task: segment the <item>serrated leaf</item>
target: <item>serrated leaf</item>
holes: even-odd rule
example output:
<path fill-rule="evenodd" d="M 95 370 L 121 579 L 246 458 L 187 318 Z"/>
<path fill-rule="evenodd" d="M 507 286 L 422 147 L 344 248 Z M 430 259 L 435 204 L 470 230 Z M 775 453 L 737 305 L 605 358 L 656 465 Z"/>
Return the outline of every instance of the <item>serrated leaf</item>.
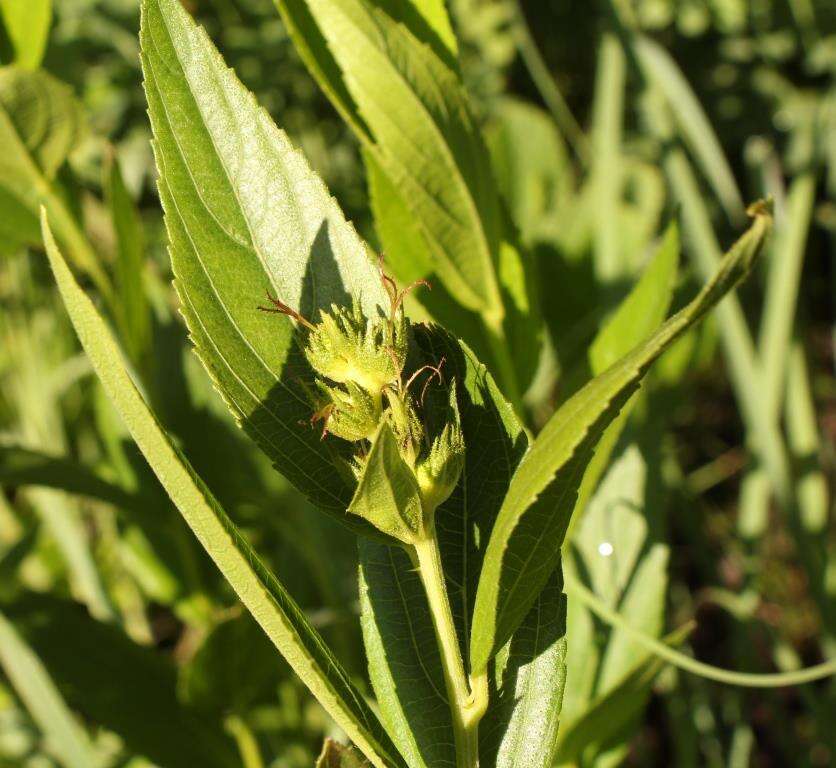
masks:
<path fill-rule="evenodd" d="M 362 629 L 370 676 L 384 723 L 410 768 L 454 768 L 456 764 L 454 735 L 438 646 L 424 588 L 411 560 L 403 549 L 363 539 L 360 543 L 360 592 Z"/>
<path fill-rule="evenodd" d="M 374 260 L 319 178 L 224 64 L 205 34 L 197 28 L 176 0 L 146 0 L 143 4 L 141 36 L 146 89 L 160 175 L 159 186 L 165 212 L 176 284 L 193 340 L 202 359 L 237 419 L 286 477 L 324 509 L 350 523 L 344 512 L 353 491 L 334 467 L 329 443 L 301 424 L 313 410 L 299 382 L 312 376 L 294 340 L 294 327 L 289 318 L 257 311 L 267 289 L 308 318 L 334 303 L 347 305 L 352 294 L 360 297 L 366 314 L 372 316 L 387 301 Z"/>
<path fill-rule="evenodd" d="M 429 246 L 436 272 L 454 298 L 471 310 L 501 314 L 501 300 L 494 266 L 500 237 L 498 200 L 490 173 L 488 157 L 457 74 L 414 25 L 408 27 L 383 10 L 360 0 L 308 0 L 305 5 L 280 0 L 279 6 L 309 67 L 402 196 Z M 406 7 L 406 3 L 394 3 L 394 8 Z M 388 12 L 390 3 L 380 3 Z"/>
<path fill-rule="evenodd" d="M 551 768 L 556 748 L 566 674 L 566 599 L 562 592 L 562 580 L 556 573 L 537 598 L 528 615 L 507 645 L 497 656 L 492 683 L 489 709 L 480 725 L 480 764 L 486 768 Z"/>
<path fill-rule="evenodd" d="M 176 670 L 168 659 L 151 649 L 134 643 L 117 627 L 96 621 L 79 605 L 47 595 L 26 594 L 6 608 L 7 615 L 39 657 L 69 704 L 90 720 L 118 734 L 132 752 L 143 755 L 158 764 L 178 768 L 201 765 L 213 768 L 233 768 L 238 762 L 234 744 L 223 732 L 221 720 L 203 715 L 180 703 L 176 695 Z"/>
<path fill-rule="evenodd" d="M 721 263 L 714 277 L 691 303 L 671 318 L 648 339 L 569 399 L 548 422 L 515 472 L 488 545 L 477 594 L 471 638 L 471 661 L 475 674 L 484 671 L 489 661 L 510 637 L 527 613 L 558 561 L 561 546 L 577 497 L 579 485 L 598 439 L 636 390 L 652 362 L 742 279 L 747 275 L 771 226 L 771 216 L 762 205 L 754 209 L 755 220 L 748 232 L 733 246 Z"/>
<path fill-rule="evenodd" d="M 52 0 L 0 0 L 0 15 L 15 52 L 15 63 L 25 69 L 35 69 L 40 65 L 46 48 L 52 17 Z"/>
<path fill-rule="evenodd" d="M 455 379 L 466 450 L 462 479 L 450 498 L 436 510 L 435 521 L 450 601 L 465 660 L 474 599 L 484 548 L 512 474 L 525 451 L 527 438 L 513 411 L 488 372 L 468 347 L 439 326 L 417 325 L 413 327 L 418 357 L 413 364 L 440 364 L 446 381 Z M 426 604 L 423 588 L 410 560 L 401 550 L 361 541 L 363 627 L 371 675 L 384 718 L 410 765 L 436 766 L 456 761 L 449 711 L 432 622 Z M 525 639 L 515 645 L 514 659 L 492 689 L 492 700 L 501 695 L 506 705 L 502 716 L 510 716 L 514 688 L 522 683 L 526 669 L 538 669 L 543 686 L 556 688 L 555 678 L 545 675 L 558 667 L 548 663 L 555 646 L 533 648 Z M 425 412 L 431 420 L 437 407 L 439 415 L 447 412 L 447 395 L 443 388 L 429 387 L 425 398 Z M 561 597 L 558 589 L 554 602 L 543 603 L 543 614 L 558 611 Z M 523 634 L 537 630 L 526 628 Z"/>
<path fill-rule="evenodd" d="M 290 596 L 265 566 L 161 427 L 132 382 L 114 340 L 101 317 L 74 280 L 56 245 L 44 217 L 44 238 L 50 262 L 66 307 L 78 335 L 104 388 L 143 454 L 196 536 L 242 601 L 292 668 L 335 721 L 378 768 L 403 765 L 393 746 L 369 707 L 333 654 Z"/>

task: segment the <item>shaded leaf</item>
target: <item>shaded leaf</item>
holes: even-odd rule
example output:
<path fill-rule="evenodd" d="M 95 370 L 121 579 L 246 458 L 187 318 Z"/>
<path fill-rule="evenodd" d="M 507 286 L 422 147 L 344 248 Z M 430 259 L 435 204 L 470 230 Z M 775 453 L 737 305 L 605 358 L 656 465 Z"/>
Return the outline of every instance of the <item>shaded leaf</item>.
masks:
<path fill-rule="evenodd" d="M 510 641 L 497 656 L 490 694 L 491 705 L 480 726 L 480 766 L 500 768 L 551 768 L 556 748 L 566 676 L 566 599 L 562 592 L 562 580 L 556 573 L 537 598 L 530 611 Z"/>
<path fill-rule="evenodd" d="M 47 751 L 53 754 L 65 768 L 89 768 L 98 764 L 93 746 L 87 734 L 67 705 L 50 674 L 35 652 L 25 641 L 11 622 L 0 611 L 0 665 L 33 719 L 42 731 L 45 738 Z"/>
<path fill-rule="evenodd" d="M 176 697 L 176 669 L 167 659 L 153 650 L 136 644 L 116 627 L 93 620 L 81 606 L 49 596 L 29 594 L 20 598 L 7 608 L 7 613 L 39 656 L 71 706 L 94 722 L 118 733 L 131 750 L 156 762 L 174 768 L 198 765 L 232 767 L 237 765 L 237 755 L 231 740 L 224 734 L 220 720 L 209 718 L 181 704 Z"/>

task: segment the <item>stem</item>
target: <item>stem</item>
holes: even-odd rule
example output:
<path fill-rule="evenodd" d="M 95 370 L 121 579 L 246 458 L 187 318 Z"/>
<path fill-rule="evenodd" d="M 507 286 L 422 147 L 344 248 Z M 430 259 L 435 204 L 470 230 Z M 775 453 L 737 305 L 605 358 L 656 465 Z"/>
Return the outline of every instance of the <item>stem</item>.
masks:
<path fill-rule="evenodd" d="M 739 672 L 718 667 L 698 661 L 676 650 L 632 625 L 619 613 L 608 606 L 577 579 L 577 577 L 564 572 L 564 585 L 567 595 L 577 599 L 606 623 L 625 632 L 636 642 L 652 653 L 679 668 L 704 678 L 731 685 L 755 688 L 773 688 L 804 684 L 827 678 L 836 675 L 836 659 L 792 672 L 762 674 Z"/>
<path fill-rule="evenodd" d="M 487 680 L 485 676 L 475 681 L 473 694 L 466 676 L 446 587 L 438 544 L 434 529 L 430 528 L 426 538 L 416 541 L 410 554 L 419 573 L 427 598 L 438 644 L 453 723 L 458 768 L 478 768 L 478 725 L 487 703 Z"/>
<path fill-rule="evenodd" d="M 237 715 L 230 715 L 226 720 L 225 725 L 227 732 L 232 735 L 238 747 L 243 767 L 248 768 L 264 768 L 264 764 L 258 743 L 252 731 L 243 719 Z"/>
<path fill-rule="evenodd" d="M 518 0 L 515 3 L 516 24 L 514 28 L 517 46 L 526 67 L 545 104 L 551 112 L 557 124 L 581 162 L 586 163 L 589 157 L 589 148 L 587 139 L 550 72 L 535 41 Z"/>

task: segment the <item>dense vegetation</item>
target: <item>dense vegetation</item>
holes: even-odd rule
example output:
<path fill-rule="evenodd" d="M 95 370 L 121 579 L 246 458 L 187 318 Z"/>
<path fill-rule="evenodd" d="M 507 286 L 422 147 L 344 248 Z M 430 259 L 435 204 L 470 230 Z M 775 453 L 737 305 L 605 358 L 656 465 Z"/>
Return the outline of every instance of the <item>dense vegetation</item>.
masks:
<path fill-rule="evenodd" d="M 563 765 L 826 766 L 836 758 L 836 538 L 833 525 L 835 399 L 833 313 L 836 206 L 836 6 L 828 0 L 552 0 L 110 0 L 0 0 L 0 766 L 161 766 L 499 768 Z"/>

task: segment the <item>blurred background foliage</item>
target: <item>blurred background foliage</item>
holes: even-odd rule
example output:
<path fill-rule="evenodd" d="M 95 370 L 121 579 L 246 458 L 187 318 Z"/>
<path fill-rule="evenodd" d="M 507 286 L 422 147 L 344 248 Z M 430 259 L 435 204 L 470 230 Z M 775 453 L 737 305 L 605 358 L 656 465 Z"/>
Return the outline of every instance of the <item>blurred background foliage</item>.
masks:
<path fill-rule="evenodd" d="M 586 513 L 573 529 L 572 562 L 599 594 L 657 637 L 696 618 L 695 629 L 673 640 L 720 667 L 786 671 L 836 654 L 836 567 L 831 498 L 836 422 L 833 333 L 836 243 L 836 8 L 832 0 L 449 0 L 464 78 L 485 129 L 501 191 L 538 274 L 548 342 L 525 401 L 534 427 L 590 375 L 590 344 L 609 314 L 636 281 L 667 218 L 682 211 L 687 254 L 676 297 L 688 296 L 717 249 L 742 229 L 744 201 L 772 194 L 779 224 L 770 260 L 740 293 L 740 303 L 671 350 L 654 376 Z M 103 396 L 59 305 L 30 210 L 14 202 L 18 138 L 31 159 L 25 188 L 65 218 L 62 237 L 101 268 L 100 294 L 111 285 L 110 315 L 145 393 L 198 471 L 360 681 L 366 673 L 358 625 L 354 537 L 309 506 L 239 431 L 191 353 L 172 289 L 139 66 L 137 0 L 31 0 L 46 14 L 40 28 L 21 33 L 18 0 L 0 0 L 0 305 L 0 766 L 311 766 L 334 728 L 241 609 L 165 496 Z M 559 760 L 574 765 L 827 766 L 836 761 L 836 694 L 832 682 L 769 692 L 740 690 L 677 672 L 638 652 L 579 605 L 570 602 L 569 673 Z M 301 62 L 270 0 L 185 0 L 240 78 L 304 152 L 364 236 L 377 243 L 364 168 L 357 144 Z M 779 489 L 762 445 L 773 439 L 763 420 L 785 435 L 792 485 Z M 615 576 L 599 569 L 596 545 L 604 535 L 632 552 Z M 750 403 L 777 376 L 781 382 L 766 415 Z"/>

